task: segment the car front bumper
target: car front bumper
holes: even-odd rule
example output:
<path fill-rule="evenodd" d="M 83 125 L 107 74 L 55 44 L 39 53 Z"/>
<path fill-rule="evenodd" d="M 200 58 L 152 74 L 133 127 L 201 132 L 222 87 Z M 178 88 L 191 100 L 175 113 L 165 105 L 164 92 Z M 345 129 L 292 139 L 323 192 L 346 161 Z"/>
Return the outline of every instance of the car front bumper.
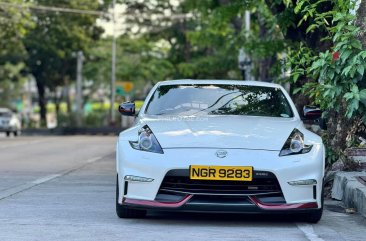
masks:
<path fill-rule="evenodd" d="M 270 204 L 270 205 L 261 203 L 258 199 L 251 197 L 246 201 L 243 200 L 241 203 L 236 202 L 232 203 L 228 202 L 201 202 L 194 199 L 194 195 L 190 194 L 178 202 L 164 202 L 132 199 L 124 198 L 122 204 L 130 207 L 136 209 L 150 210 L 169 211 L 195 212 L 232 213 L 290 213 L 305 213 L 309 211 L 318 209 L 319 208 L 316 202 L 292 204 Z"/>
<path fill-rule="evenodd" d="M 6 125 L 0 125 L 0 132 L 6 132 L 10 131 L 9 132 L 15 131 L 18 129 L 14 126 Z"/>
<path fill-rule="evenodd" d="M 117 170 L 120 190 L 118 200 L 120 204 L 126 205 L 136 208 L 182 211 L 217 212 L 282 212 L 303 211 L 321 208 L 321 196 L 324 172 L 324 151 L 322 145 L 314 145 L 310 153 L 305 154 L 279 157 L 279 151 L 233 149 L 229 149 L 227 158 L 219 158 L 214 155 L 217 148 L 192 148 L 164 149 L 164 154 L 153 153 L 135 150 L 130 147 L 129 143 L 121 141 L 117 144 Z M 225 166 L 253 166 L 253 170 L 262 173 L 268 172 L 274 175 L 281 189 L 281 194 L 249 193 L 240 195 L 209 193 L 201 193 L 185 191 L 178 193 L 162 193 L 161 189 L 163 181 L 167 174 L 175 170 L 180 170 L 187 177 L 190 165 Z M 293 185 L 292 181 L 315 180 L 313 185 Z M 125 180 L 126 176 L 141 178 L 135 180 L 131 179 Z M 282 200 L 278 201 L 281 196 Z"/>

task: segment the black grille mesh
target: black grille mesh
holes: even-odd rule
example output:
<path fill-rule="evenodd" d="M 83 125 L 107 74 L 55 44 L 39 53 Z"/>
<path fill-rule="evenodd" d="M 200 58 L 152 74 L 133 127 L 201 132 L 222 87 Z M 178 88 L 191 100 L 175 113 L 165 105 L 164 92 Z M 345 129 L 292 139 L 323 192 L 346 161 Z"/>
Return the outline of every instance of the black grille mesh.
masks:
<path fill-rule="evenodd" d="M 210 180 L 191 180 L 188 175 L 180 175 L 183 173 L 175 173 L 171 171 L 165 177 L 163 181 L 159 190 L 159 193 L 179 193 L 202 194 L 227 195 L 251 195 L 282 193 L 279 183 L 275 176 L 271 172 L 268 176 L 254 177 L 252 181 L 232 181 Z"/>

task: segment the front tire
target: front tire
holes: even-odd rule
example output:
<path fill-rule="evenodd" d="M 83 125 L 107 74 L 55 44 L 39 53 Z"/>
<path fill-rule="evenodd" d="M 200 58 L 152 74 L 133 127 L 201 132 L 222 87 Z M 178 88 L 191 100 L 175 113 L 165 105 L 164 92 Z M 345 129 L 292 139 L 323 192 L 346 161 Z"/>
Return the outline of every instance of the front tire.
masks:
<path fill-rule="evenodd" d="M 305 219 L 305 221 L 309 222 L 314 224 L 319 222 L 322 217 L 324 204 L 324 186 L 321 193 L 321 208 L 310 212 L 306 214 Z"/>
<path fill-rule="evenodd" d="M 145 217 L 147 212 L 146 210 L 142 210 L 134 209 L 128 207 L 124 205 L 122 205 L 118 203 L 119 191 L 118 179 L 118 175 L 117 174 L 116 191 L 116 213 L 119 218 L 141 218 Z"/>
<path fill-rule="evenodd" d="M 317 210 L 315 210 L 307 214 L 306 215 L 305 220 L 306 222 L 315 224 L 319 222 L 322 216 L 323 211 L 323 207 Z"/>
<path fill-rule="evenodd" d="M 7 131 L 6 134 L 7 137 L 10 137 L 10 131 Z"/>

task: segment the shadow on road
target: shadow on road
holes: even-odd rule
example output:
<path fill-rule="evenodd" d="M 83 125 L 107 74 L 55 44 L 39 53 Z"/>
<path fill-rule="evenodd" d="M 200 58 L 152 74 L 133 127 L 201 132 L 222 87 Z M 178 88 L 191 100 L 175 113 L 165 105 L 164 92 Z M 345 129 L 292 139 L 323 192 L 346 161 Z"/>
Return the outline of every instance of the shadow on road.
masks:
<path fill-rule="evenodd" d="M 257 224 L 264 223 L 262 224 L 275 223 L 286 223 L 303 222 L 301 215 L 277 214 L 245 214 L 205 213 L 194 213 L 186 212 L 186 213 L 150 211 L 145 219 L 147 222 L 152 221 L 162 223 L 166 222 L 170 224 L 174 223 L 175 224 L 179 225 L 180 221 L 186 225 L 189 223 L 191 225 L 202 225 L 203 223 L 207 225 L 216 225 L 219 223 L 224 224 L 228 224 L 231 226 L 247 224 L 251 224 L 254 222 Z"/>

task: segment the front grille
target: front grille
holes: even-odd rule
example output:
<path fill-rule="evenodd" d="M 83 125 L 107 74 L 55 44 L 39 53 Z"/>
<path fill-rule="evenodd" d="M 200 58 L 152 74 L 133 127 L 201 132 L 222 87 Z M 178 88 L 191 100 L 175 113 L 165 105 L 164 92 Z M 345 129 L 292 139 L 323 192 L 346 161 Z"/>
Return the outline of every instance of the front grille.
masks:
<path fill-rule="evenodd" d="M 189 173 L 182 170 L 174 170 L 169 172 L 168 172 L 163 181 L 159 190 L 159 194 L 168 193 L 183 193 L 188 194 L 211 195 L 251 195 L 274 194 L 281 194 L 282 192 L 277 179 L 271 172 L 255 172 L 252 181 L 230 181 L 208 180 L 191 180 L 189 177 Z"/>

